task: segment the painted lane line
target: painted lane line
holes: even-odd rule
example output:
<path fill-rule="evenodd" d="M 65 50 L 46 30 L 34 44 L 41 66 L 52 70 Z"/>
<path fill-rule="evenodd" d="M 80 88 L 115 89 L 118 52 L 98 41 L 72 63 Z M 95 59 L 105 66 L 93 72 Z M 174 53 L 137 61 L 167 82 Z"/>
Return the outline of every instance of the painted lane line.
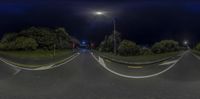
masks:
<path fill-rule="evenodd" d="M 180 61 L 178 59 L 176 60 L 165 62 L 164 62 L 158 65 L 168 65 L 176 63 L 178 61 Z"/>
<path fill-rule="evenodd" d="M 55 68 L 63 65 L 73 60 L 81 54 L 79 53 L 77 53 L 63 60 L 68 60 L 62 63 L 57 65 L 53 64 L 49 66 L 42 67 L 34 69 L 32 70 L 39 70 L 37 71 L 41 70 L 39 71 L 44 70 L 46 70 Z"/>
<path fill-rule="evenodd" d="M 104 68 L 112 73 L 122 77 L 129 78 L 147 78 L 156 76 L 161 74 L 167 71 L 172 68 L 175 64 L 174 64 L 170 66 L 166 69 L 160 72 L 154 74 L 143 76 L 132 76 L 119 73 L 114 71 L 107 67 L 102 58 L 100 57 L 99 56 L 99 61 L 100 63 Z"/>
<path fill-rule="evenodd" d="M 133 69 L 140 69 L 144 67 L 142 66 L 128 66 L 128 68 Z"/>
<path fill-rule="evenodd" d="M 14 73 L 13 74 L 13 75 L 17 75 L 21 70 L 20 68 L 16 68 L 14 65 L 7 62 L 1 58 L 0 59 L 0 60 L 12 67 L 12 69 L 16 72 Z"/>
<path fill-rule="evenodd" d="M 96 58 L 96 57 L 93 52 L 90 53 L 94 59 L 98 62 L 100 61 Z"/>
<path fill-rule="evenodd" d="M 15 72 L 14 74 L 13 72 L 13 75 L 17 75 L 21 70 L 22 69 L 17 69 L 16 67 Z"/>
<path fill-rule="evenodd" d="M 169 70 L 173 67 L 182 59 L 185 54 L 184 52 L 182 56 L 181 54 L 181 56 L 176 63 L 175 63 L 164 70 L 160 72 L 154 74 L 143 76 L 132 76 L 119 73 L 114 71 L 107 67 L 104 61 L 100 56 L 98 61 L 97 57 L 96 59 L 96 55 L 95 57 L 93 53 L 91 53 L 91 54 L 96 61 L 99 62 L 100 65 L 110 72 L 118 76 L 126 78 L 139 79 L 144 78 L 148 78 L 160 75 L 160 74 L 164 73 Z"/>
<path fill-rule="evenodd" d="M 25 70 L 36 70 L 34 71 L 41 70 L 45 70 L 53 68 L 58 67 L 71 61 L 76 58 L 76 57 L 80 55 L 80 53 L 76 53 L 71 56 L 63 60 L 68 60 L 66 61 L 65 62 L 58 65 L 53 64 L 46 66 L 32 69 L 28 68 L 20 67 L 16 65 L 13 64 L 7 60 L 0 57 L 0 61 L 1 61 L 7 64 L 12 67 L 17 68 L 15 69 L 19 69 L 22 70 L 20 69 Z"/>
<path fill-rule="evenodd" d="M 192 53 L 193 57 L 194 55 L 196 59 L 197 58 L 199 60 L 200 60 L 200 56 L 196 55 L 197 54 Z"/>
<path fill-rule="evenodd" d="M 13 73 L 16 75 L 19 71 L 20 73 L 21 69 L 17 67 L 14 67 L 16 66 L 12 64 L 1 58 L 0 59 L 1 61 L 7 64 L 13 68 L 11 69 L 13 69 L 17 72 Z"/>
<path fill-rule="evenodd" d="M 59 64 L 60 65 L 56 65 L 53 67 L 52 68 L 58 67 L 63 65 L 73 60 L 80 55 L 80 53 L 76 53 L 78 54 L 73 57 L 69 59 L 63 63 Z"/>

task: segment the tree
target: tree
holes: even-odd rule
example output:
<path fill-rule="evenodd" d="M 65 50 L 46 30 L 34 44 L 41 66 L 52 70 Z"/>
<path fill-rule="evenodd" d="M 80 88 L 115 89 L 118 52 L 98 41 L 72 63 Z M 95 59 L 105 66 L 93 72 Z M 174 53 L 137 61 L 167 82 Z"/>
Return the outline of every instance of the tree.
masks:
<path fill-rule="evenodd" d="M 102 51 L 109 52 L 113 52 L 114 48 L 114 34 L 112 33 L 111 35 L 107 36 L 105 36 L 104 40 L 100 43 L 99 50 Z M 117 48 L 118 48 L 121 41 L 121 34 L 118 32 L 116 32 L 116 44 Z"/>
<path fill-rule="evenodd" d="M 5 43 L 1 43 L 1 50 L 14 50 L 15 48 L 15 43 L 13 42 L 7 42 Z"/>
<path fill-rule="evenodd" d="M 56 30 L 55 28 L 56 38 L 56 48 L 62 49 L 66 48 L 70 48 L 70 43 L 69 43 L 71 39 L 69 35 L 64 28 L 57 28 Z"/>
<path fill-rule="evenodd" d="M 135 42 L 134 42 L 127 40 L 123 40 L 120 44 L 118 49 L 119 55 L 127 56 L 136 55 L 139 53 L 139 49 Z"/>
<path fill-rule="evenodd" d="M 33 27 L 31 27 L 18 33 L 8 33 L 4 35 L 1 41 L 2 45 L 0 48 L 9 50 L 16 49 L 15 47 L 22 49 L 24 49 L 23 47 L 24 46 L 19 44 L 23 42 L 21 42 L 21 39 L 30 38 L 27 40 L 32 41 L 35 41 L 29 43 L 35 44 L 33 43 L 36 42 L 37 46 L 37 48 L 42 49 L 52 50 L 56 45 L 57 50 L 58 49 L 70 48 L 71 42 L 72 42 L 71 38 L 67 32 L 66 32 L 64 28 L 51 29 L 47 28 L 43 28 L 39 27 L 40 28 Z M 15 46 L 16 41 L 20 43 L 18 43 L 20 46 Z M 30 48 L 27 45 L 28 49 Z M 18 38 L 17 40 L 15 39 Z M 21 45 L 22 47 L 20 47 Z M 31 37 L 31 40 L 30 39 Z"/>
<path fill-rule="evenodd" d="M 15 43 L 14 42 L 17 36 L 17 33 L 8 33 L 4 34 L 4 35 L 1 40 L 1 49 L 4 50 L 11 50 L 15 49 Z"/>
<path fill-rule="evenodd" d="M 162 53 L 169 52 L 178 51 L 180 47 L 179 48 L 179 43 L 177 41 L 171 40 L 165 40 L 158 42 L 153 45 L 152 47 L 152 51 L 155 53 Z"/>
<path fill-rule="evenodd" d="M 156 43 L 152 46 L 152 52 L 157 53 L 162 53 L 163 51 L 163 45 L 162 47 L 161 43 L 158 42 Z"/>
<path fill-rule="evenodd" d="M 29 37 L 30 38 L 35 39 L 37 43 L 39 48 L 44 49 L 49 49 L 49 50 L 53 49 L 56 41 L 56 33 L 52 32 L 54 31 L 48 28 L 38 28 L 32 27 L 30 28 L 29 28 L 20 32 L 19 36 Z"/>
<path fill-rule="evenodd" d="M 106 52 L 111 52 L 112 50 L 112 43 L 108 40 L 108 36 L 105 36 L 104 40 L 100 43 L 99 50 L 99 51 Z"/>
<path fill-rule="evenodd" d="M 140 46 L 140 55 L 149 55 L 153 54 L 151 50 L 151 49 L 143 47 L 142 49 Z"/>
<path fill-rule="evenodd" d="M 4 50 L 5 46 L 4 48 L 4 44 L 0 43 L 0 50 Z"/>
<path fill-rule="evenodd" d="M 39 46 L 39 48 L 43 49 L 47 49 L 51 50 L 55 47 L 53 46 L 56 45 L 56 48 L 59 49 L 70 48 L 70 37 L 69 35 L 64 28 L 59 28 L 52 30 L 54 29 L 44 28 L 40 28 L 33 27 L 29 28 L 20 32 L 20 36 L 23 36 L 32 38 L 36 40 Z"/>
<path fill-rule="evenodd" d="M 1 42 L 2 43 L 6 43 L 14 41 L 17 36 L 17 33 L 4 33 L 6 34 L 2 37 Z"/>
<path fill-rule="evenodd" d="M 197 51 L 200 51 L 200 43 L 198 43 L 195 48 Z"/>
<path fill-rule="evenodd" d="M 16 38 L 16 39 L 14 43 L 15 43 L 15 49 L 20 50 L 36 50 L 38 46 L 37 42 L 33 39 L 31 38 L 23 37 L 20 37 Z"/>

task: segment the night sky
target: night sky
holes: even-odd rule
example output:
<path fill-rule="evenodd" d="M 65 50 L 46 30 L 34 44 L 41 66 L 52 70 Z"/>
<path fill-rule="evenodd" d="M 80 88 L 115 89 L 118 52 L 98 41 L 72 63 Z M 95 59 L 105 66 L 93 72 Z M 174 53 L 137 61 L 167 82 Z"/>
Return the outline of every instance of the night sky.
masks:
<path fill-rule="evenodd" d="M 23 29 L 33 26 L 40 27 L 49 27 L 53 28 L 60 27 L 65 27 L 67 31 L 70 35 L 74 36 L 80 40 L 94 41 L 97 42 L 103 40 L 104 36 L 110 34 L 112 31 L 112 22 L 111 18 L 107 17 L 94 16 L 92 13 L 93 11 L 102 10 L 109 12 L 109 16 L 111 16 L 116 19 L 117 30 L 122 33 L 123 38 L 129 39 L 134 41 L 140 44 L 151 44 L 162 39 L 174 39 L 180 41 L 185 40 L 189 40 L 193 44 L 199 41 L 200 43 L 200 2 L 188 0 L 189 1 L 177 0 L 169 0 L 163 1 L 159 0 L 155 1 L 149 0 L 99 0 L 12 0 L 0 0 L 0 32 L 2 36 L 6 32 L 18 32 Z"/>

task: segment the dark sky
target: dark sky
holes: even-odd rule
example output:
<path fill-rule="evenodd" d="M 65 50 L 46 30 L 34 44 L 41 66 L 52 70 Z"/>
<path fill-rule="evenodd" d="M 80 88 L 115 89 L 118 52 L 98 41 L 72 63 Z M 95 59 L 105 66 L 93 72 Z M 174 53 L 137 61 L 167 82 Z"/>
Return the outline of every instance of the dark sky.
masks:
<path fill-rule="evenodd" d="M 105 35 L 111 33 L 112 29 L 112 20 L 108 17 L 99 17 L 92 15 L 92 11 L 101 10 L 108 11 L 110 16 L 116 18 L 117 30 L 122 33 L 123 37 L 134 41 L 140 44 L 152 43 L 158 41 L 162 39 L 174 39 L 180 41 L 186 39 L 193 43 L 200 41 L 200 2 L 188 0 L 189 1 L 177 0 L 168 0 L 164 1 L 158 0 L 156 1 L 148 0 L 98 0 L 0 0 L 0 33 L 2 34 L 6 32 L 17 32 L 23 29 L 27 28 L 31 26 L 50 27 L 65 27 L 68 32 L 72 35 L 76 37 L 81 40 L 95 41 L 97 42 L 103 39 Z"/>

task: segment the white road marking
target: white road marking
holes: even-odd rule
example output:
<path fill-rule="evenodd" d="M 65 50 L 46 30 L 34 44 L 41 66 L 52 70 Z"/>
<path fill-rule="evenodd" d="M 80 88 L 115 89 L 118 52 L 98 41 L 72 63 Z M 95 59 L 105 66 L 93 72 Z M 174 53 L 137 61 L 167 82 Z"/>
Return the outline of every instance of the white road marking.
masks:
<path fill-rule="evenodd" d="M 22 70 L 20 69 L 19 69 L 15 68 L 15 73 L 12 75 L 16 75 Z"/>
<path fill-rule="evenodd" d="M 71 61 L 81 54 L 79 53 L 73 54 L 73 55 L 63 60 L 67 60 L 67 61 L 64 62 L 64 63 L 62 63 L 55 66 L 55 64 L 51 64 L 52 65 L 44 66 L 44 67 L 39 67 L 39 68 L 30 69 L 30 68 L 24 68 L 24 67 L 20 67 L 13 64 L 7 60 L 0 57 L 0 61 L 1 61 L 9 65 L 12 67 L 16 68 L 16 69 L 20 69 L 20 70 L 22 69 L 22 70 L 47 70 L 47 69 L 51 69 L 56 67 L 58 67 Z M 68 59 L 68 60 L 67 59 Z"/>
<path fill-rule="evenodd" d="M 70 58 L 66 61 L 65 62 L 55 66 L 52 68 L 58 67 L 67 63 L 73 60 L 80 55 L 80 53 L 76 53 L 78 54 Z"/>
<path fill-rule="evenodd" d="M 11 69 L 14 69 L 15 73 L 12 74 L 14 75 L 18 74 L 21 70 L 20 68 L 15 67 L 15 65 L 11 64 L 4 60 L 5 59 L 0 58 L 0 60 L 9 65 L 13 68 Z"/>
<path fill-rule="evenodd" d="M 193 56 L 194 56 L 199 60 L 200 60 L 200 56 L 197 55 L 191 52 Z"/>
<path fill-rule="evenodd" d="M 119 73 L 114 71 L 107 67 L 103 59 L 104 58 L 99 57 L 99 59 L 95 58 L 97 57 L 93 55 L 95 54 L 92 53 L 91 54 L 96 61 L 100 63 L 100 65 L 104 67 L 105 69 L 114 74 L 122 77 L 129 78 L 141 79 L 142 78 L 148 78 L 152 77 L 157 76 L 169 70 L 177 64 L 182 58 L 185 54 L 184 52 L 183 54 L 178 60 L 178 61 L 164 70 L 160 72 L 154 74 L 143 76 L 132 76 Z"/>
<path fill-rule="evenodd" d="M 177 60 L 169 61 L 159 64 L 160 65 L 168 65 L 176 63 L 178 60 L 179 62 L 178 58 Z"/>
<path fill-rule="evenodd" d="M 128 66 L 129 69 L 139 69 L 143 68 L 143 66 Z"/>
<path fill-rule="evenodd" d="M 94 59 L 98 62 L 100 61 L 96 58 L 96 57 L 93 52 L 90 53 Z"/>

